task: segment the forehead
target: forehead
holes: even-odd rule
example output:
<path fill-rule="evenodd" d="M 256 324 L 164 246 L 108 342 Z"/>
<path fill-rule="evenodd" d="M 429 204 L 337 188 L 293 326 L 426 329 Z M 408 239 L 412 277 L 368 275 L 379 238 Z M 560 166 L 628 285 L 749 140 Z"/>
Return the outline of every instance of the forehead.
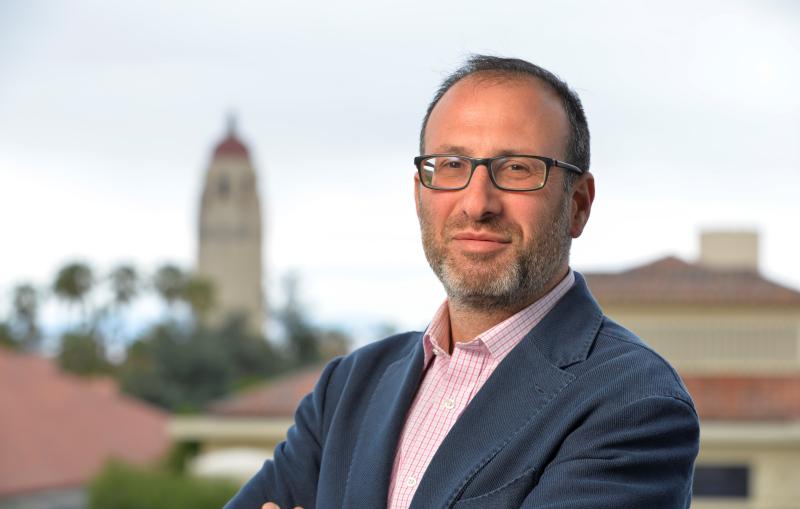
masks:
<path fill-rule="evenodd" d="M 425 134 L 426 151 L 434 151 L 441 145 L 464 146 L 487 149 L 491 146 L 507 145 L 502 149 L 532 150 L 536 149 L 550 151 L 545 155 L 562 156 L 569 133 L 569 122 L 560 97 L 549 85 L 533 77 L 513 77 L 478 74 L 462 79 L 446 92 L 431 112 Z"/>

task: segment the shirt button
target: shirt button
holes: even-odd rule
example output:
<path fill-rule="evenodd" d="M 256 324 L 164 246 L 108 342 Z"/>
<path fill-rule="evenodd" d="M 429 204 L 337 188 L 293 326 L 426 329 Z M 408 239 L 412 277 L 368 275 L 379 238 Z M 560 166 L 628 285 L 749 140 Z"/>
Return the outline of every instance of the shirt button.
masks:
<path fill-rule="evenodd" d="M 444 408 L 448 409 L 449 410 L 454 408 L 455 404 L 453 399 L 452 398 L 448 398 L 450 399 L 445 400 L 443 404 Z"/>
<path fill-rule="evenodd" d="M 417 482 L 417 480 L 415 477 L 411 476 L 409 476 L 406 480 L 406 486 L 411 487 L 415 486 Z"/>

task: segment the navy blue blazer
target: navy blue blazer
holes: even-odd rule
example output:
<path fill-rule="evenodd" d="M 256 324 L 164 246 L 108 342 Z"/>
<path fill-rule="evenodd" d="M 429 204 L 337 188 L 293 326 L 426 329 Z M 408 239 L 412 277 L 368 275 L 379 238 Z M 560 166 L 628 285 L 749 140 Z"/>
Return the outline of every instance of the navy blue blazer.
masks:
<path fill-rule="evenodd" d="M 699 424 L 691 398 L 674 369 L 630 332 L 604 316 L 580 275 L 576 274 L 576 284 L 503 361 L 454 424 L 420 480 L 411 508 L 485 509 L 489 508 L 642 509 L 689 507 L 694 461 L 698 451 Z M 295 415 L 295 424 L 270 459 L 224 508 L 229 509 L 259 509 L 266 500 L 278 503 L 283 508 L 385 508 L 396 446 L 405 418 L 421 380 L 423 363 L 422 333 L 414 332 L 390 337 L 332 361 L 323 372 L 313 392 L 302 400 Z"/>

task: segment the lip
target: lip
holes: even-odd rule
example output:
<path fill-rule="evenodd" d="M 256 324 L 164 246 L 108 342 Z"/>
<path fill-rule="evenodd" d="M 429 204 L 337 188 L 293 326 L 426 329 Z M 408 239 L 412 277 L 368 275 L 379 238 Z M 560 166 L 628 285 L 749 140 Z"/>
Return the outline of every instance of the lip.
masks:
<path fill-rule="evenodd" d="M 472 241 L 494 243 L 507 244 L 511 242 L 510 240 L 502 236 L 484 232 L 461 232 L 456 234 L 451 237 L 455 240 L 464 241 Z"/>
<path fill-rule="evenodd" d="M 511 240 L 500 235 L 484 232 L 460 232 L 452 236 L 452 240 L 455 246 L 461 251 L 465 253 L 482 254 L 486 255 L 502 251 L 510 245 Z"/>

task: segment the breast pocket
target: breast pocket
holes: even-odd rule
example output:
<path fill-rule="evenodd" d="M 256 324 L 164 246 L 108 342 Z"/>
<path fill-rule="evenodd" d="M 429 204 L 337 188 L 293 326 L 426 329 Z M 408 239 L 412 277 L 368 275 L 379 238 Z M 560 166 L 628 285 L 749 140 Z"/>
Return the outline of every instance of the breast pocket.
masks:
<path fill-rule="evenodd" d="M 535 485 L 538 479 L 538 470 L 533 467 L 512 480 L 498 488 L 484 494 L 456 501 L 451 507 L 455 509 L 507 509 L 521 506 L 522 502 Z"/>

